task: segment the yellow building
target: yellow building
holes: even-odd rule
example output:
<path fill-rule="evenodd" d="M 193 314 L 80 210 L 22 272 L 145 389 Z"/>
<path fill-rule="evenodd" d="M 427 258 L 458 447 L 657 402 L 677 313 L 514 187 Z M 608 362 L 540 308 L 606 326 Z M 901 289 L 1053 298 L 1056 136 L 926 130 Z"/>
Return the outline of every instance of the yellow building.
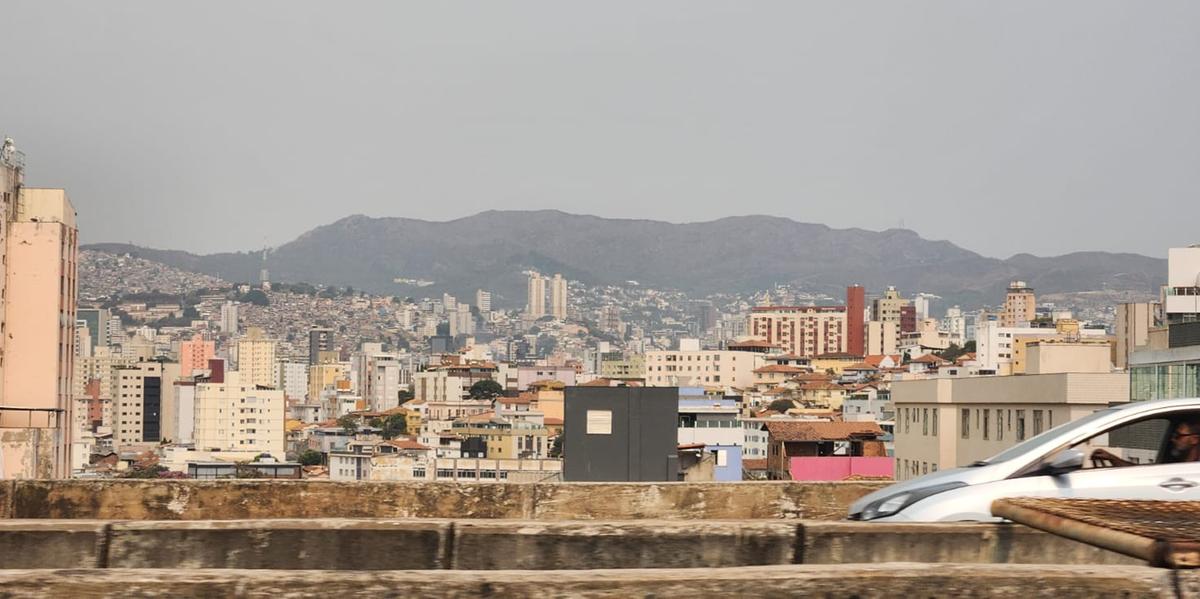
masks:
<path fill-rule="evenodd" d="M 845 353 L 831 353 L 815 356 L 811 362 L 811 366 L 814 372 L 819 373 L 826 373 L 831 371 L 836 375 L 841 375 L 843 370 L 847 367 L 860 364 L 864 358 L 863 356 L 857 356 Z"/>
<path fill-rule="evenodd" d="M 546 427 L 525 420 L 500 418 L 493 412 L 485 412 L 454 421 L 450 431 L 462 438 L 464 457 L 474 457 L 490 459 L 532 459 L 549 457 L 549 432 Z M 471 446 L 471 439 L 480 439 L 487 450 L 485 455 L 466 456 Z"/>
<path fill-rule="evenodd" d="M 322 391 L 335 388 L 338 380 L 347 378 L 349 373 L 349 365 L 335 362 L 313 365 L 309 367 L 309 375 L 308 402 L 316 402 L 320 399 Z"/>

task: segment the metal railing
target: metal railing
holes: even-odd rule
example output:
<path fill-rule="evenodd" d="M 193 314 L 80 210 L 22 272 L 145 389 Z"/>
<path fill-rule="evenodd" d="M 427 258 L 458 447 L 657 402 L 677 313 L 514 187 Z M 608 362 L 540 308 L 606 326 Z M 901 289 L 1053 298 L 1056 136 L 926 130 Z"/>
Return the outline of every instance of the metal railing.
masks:
<path fill-rule="evenodd" d="M 65 413 L 65 409 L 57 408 L 46 408 L 11 406 L 0 406 L 0 428 L 38 428 L 55 429 L 59 428 L 60 422 Z M 21 423 L 22 416 L 11 416 L 9 412 L 23 413 L 25 422 Z M 38 425 L 34 424 L 34 414 L 44 415 L 46 418 L 38 418 Z M 44 420 L 45 425 L 41 424 Z"/>

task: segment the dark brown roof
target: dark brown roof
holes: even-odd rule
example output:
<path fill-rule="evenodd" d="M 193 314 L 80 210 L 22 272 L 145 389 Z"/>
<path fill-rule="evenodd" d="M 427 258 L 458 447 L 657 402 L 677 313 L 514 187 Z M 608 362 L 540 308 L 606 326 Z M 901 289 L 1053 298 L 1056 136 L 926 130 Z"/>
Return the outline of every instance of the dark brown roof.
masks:
<path fill-rule="evenodd" d="M 814 421 L 769 421 L 764 424 L 772 441 L 795 441 L 806 442 L 848 440 L 852 438 L 875 439 L 883 435 L 884 431 L 874 422 L 836 422 Z"/>
<path fill-rule="evenodd" d="M 742 465 L 744 470 L 766 470 L 768 467 L 768 460 L 764 458 L 762 459 L 742 459 Z"/>

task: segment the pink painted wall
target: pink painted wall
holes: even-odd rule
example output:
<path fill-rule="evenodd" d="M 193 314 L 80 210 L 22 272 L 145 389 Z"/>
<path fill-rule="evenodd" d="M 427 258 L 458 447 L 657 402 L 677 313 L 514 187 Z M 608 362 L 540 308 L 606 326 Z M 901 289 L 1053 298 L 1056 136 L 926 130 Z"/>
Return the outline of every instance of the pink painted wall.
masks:
<path fill-rule="evenodd" d="M 833 457 L 790 457 L 789 472 L 792 480 L 801 481 L 841 481 L 853 475 L 891 478 L 894 474 L 894 457 L 853 457 L 835 456 Z"/>

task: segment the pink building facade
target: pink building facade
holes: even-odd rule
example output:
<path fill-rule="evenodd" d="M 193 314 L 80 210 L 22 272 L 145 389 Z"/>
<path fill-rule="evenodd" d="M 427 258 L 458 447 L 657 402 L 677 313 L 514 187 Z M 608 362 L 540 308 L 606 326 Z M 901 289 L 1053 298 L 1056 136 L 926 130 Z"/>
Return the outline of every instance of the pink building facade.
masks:
<path fill-rule="evenodd" d="M 189 340 L 181 342 L 179 356 L 181 375 L 186 377 L 194 375 L 195 371 L 208 369 L 210 360 L 215 357 L 215 343 L 210 340 L 205 340 L 201 334 L 197 333 Z"/>
<path fill-rule="evenodd" d="M 74 409 L 72 393 L 76 310 L 76 262 L 78 243 L 74 208 L 63 190 L 18 188 L 15 205 L 6 206 L 4 314 L 0 325 L 4 339 L 0 379 L 0 478 L 57 478 L 70 476 Z"/>

